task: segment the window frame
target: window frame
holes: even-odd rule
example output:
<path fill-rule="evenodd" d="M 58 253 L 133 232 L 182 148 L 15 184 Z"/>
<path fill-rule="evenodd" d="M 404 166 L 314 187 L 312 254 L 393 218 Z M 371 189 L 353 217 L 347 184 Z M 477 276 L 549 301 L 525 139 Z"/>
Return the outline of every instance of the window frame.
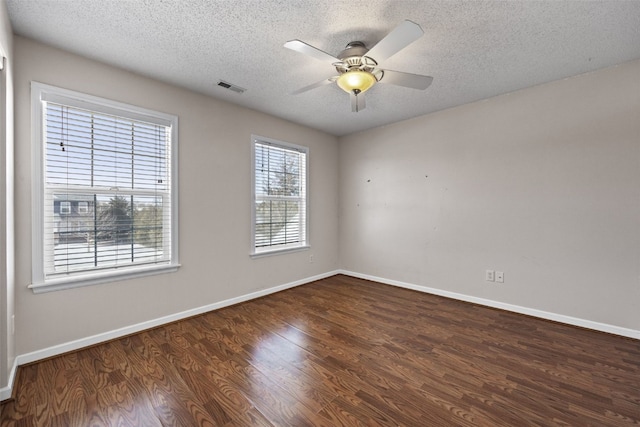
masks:
<path fill-rule="evenodd" d="M 71 206 L 71 202 L 69 201 L 62 201 L 60 202 L 59 211 L 61 215 L 67 215 L 71 214 L 72 211 Z"/>
<path fill-rule="evenodd" d="M 79 201 L 77 205 L 77 213 L 80 214 L 84 214 L 89 212 L 88 202 L 86 201 Z"/>
<path fill-rule="evenodd" d="M 32 194 L 32 282 L 28 287 L 35 293 L 46 292 L 123 280 L 157 274 L 177 271 L 179 267 L 178 204 L 178 117 L 173 115 L 41 83 L 31 81 Z M 171 218 L 170 222 L 171 256 L 168 262 L 160 264 L 121 266 L 116 268 L 89 270 L 67 276 L 47 278 L 45 274 L 45 206 L 45 158 L 46 154 L 45 123 L 46 109 L 45 105 L 47 101 L 92 111 L 99 113 L 124 117 L 128 119 L 142 121 L 170 127 L 171 137 L 170 155 L 171 159 L 170 188 Z"/>
<path fill-rule="evenodd" d="M 254 258 L 306 250 L 310 249 L 310 202 L 309 189 L 310 151 L 308 147 L 256 135 L 251 135 L 251 247 L 250 256 Z M 256 221 L 257 217 L 256 208 L 257 203 L 256 180 L 256 143 L 263 143 L 281 148 L 300 152 L 305 154 L 304 191 L 304 195 L 305 217 L 303 230 L 304 234 L 304 240 L 298 244 L 279 245 L 279 247 L 274 247 L 270 246 L 261 248 L 256 248 Z"/>

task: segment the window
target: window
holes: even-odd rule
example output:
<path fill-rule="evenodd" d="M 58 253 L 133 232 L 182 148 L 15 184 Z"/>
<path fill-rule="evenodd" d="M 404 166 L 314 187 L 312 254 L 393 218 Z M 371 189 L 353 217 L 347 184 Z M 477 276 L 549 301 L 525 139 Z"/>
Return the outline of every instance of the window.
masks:
<path fill-rule="evenodd" d="M 88 202 L 86 201 L 79 201 L 78 204 L 77 212 L 80 214 L 85 214 L 89 212 L 88 206 Z"/>
<path fill-rule="evenodd" d="M 178 268 L 177 245 L 177 117 L 33 82 L 32 87 L 33 154 L 33 283 L 29 286 L 36 292 L 54 290 L 174 270 Z"/>
<path fill-rule="evenodd" d="M 68 201 L 63 201 L 61 202 L 60 203 L 60 214 L 70 214 L 71 212 L 71 203 Z"/>
<path fill-rule="evenodd" d="M 307 187 L 307 174 L 308 148 L 260 137 L 252 136 L 253 151 L 253 193 L 254 197 L 252 214 L 253 224 L 252 241 L 253 255 L 258 255 L 288 250 L 308 248 Z"/>

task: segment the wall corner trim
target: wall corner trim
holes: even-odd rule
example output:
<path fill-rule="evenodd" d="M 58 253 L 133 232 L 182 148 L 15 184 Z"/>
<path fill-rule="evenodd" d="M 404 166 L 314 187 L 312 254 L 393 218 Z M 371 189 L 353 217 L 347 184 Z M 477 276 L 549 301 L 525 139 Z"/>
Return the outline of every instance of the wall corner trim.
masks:
<path fill-rule="evenodd" d="M 640 340 L 640 330 L 636 330 L 592 321 L 560 314 L 548 312 L 536 309 L 485 299 L 424 286 L 369 275 L 346 270 L 339 270 L 340 274 L 403 288 L 440 296 L 490 307 L 566 324 Z"/>
<path fill-rule="evenodd" d="M 15 358 L 11 370 L 9 374 L 8 383 L 7 385 L 0 388 L 0 402 L 11 398 L 12 396 L 13 386 L 17 372 L 18 362 L 17 358 Z"/>
<path fill-rule="evenodd" d="M 284 284 L 199 307 L 132 325 L 49 347 L 20 355 L 15 358 L 13 368 L 7 385 L 0 388 L 0 401 L 11 398 L 18 366 L 34 362 L 112 340 L 194 316 L 258 298 L 274 293 L 339 274 L 339 271 L 335 270 Z"/>

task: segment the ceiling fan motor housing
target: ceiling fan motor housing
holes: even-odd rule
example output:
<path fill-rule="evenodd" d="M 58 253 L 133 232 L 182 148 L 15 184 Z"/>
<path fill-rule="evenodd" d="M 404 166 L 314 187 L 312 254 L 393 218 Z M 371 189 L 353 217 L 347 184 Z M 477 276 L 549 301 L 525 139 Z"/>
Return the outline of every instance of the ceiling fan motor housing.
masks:
<path fill-rule="evenodd" d="M 341 74 L 351 71 L 363 71 L 371 73 L 375 77 L 376 81 L 380 81 L 384 74 L 382 70 L 376 68 L 377 62 L 372 58 L 365 55 L 369 51 L 363 42 L 358 41 L 354 41 L 347 44 L 346 48 L 336 56 L 343 62 L 335 64 L 337 72 Z"/>

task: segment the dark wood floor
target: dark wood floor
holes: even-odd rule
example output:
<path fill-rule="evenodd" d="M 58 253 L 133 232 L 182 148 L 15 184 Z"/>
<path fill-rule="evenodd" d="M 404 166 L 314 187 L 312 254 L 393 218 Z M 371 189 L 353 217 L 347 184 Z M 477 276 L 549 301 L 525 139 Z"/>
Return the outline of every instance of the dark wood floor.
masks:
<path fill-rule="evenodd" d="M 15 399 L 3 403 L 0 426 L 375 426 L 615 426 L 640 424 L 640 341 L 595 332 L 344 276 L 334 277 L 20 368 L 15 386 Z"/>

